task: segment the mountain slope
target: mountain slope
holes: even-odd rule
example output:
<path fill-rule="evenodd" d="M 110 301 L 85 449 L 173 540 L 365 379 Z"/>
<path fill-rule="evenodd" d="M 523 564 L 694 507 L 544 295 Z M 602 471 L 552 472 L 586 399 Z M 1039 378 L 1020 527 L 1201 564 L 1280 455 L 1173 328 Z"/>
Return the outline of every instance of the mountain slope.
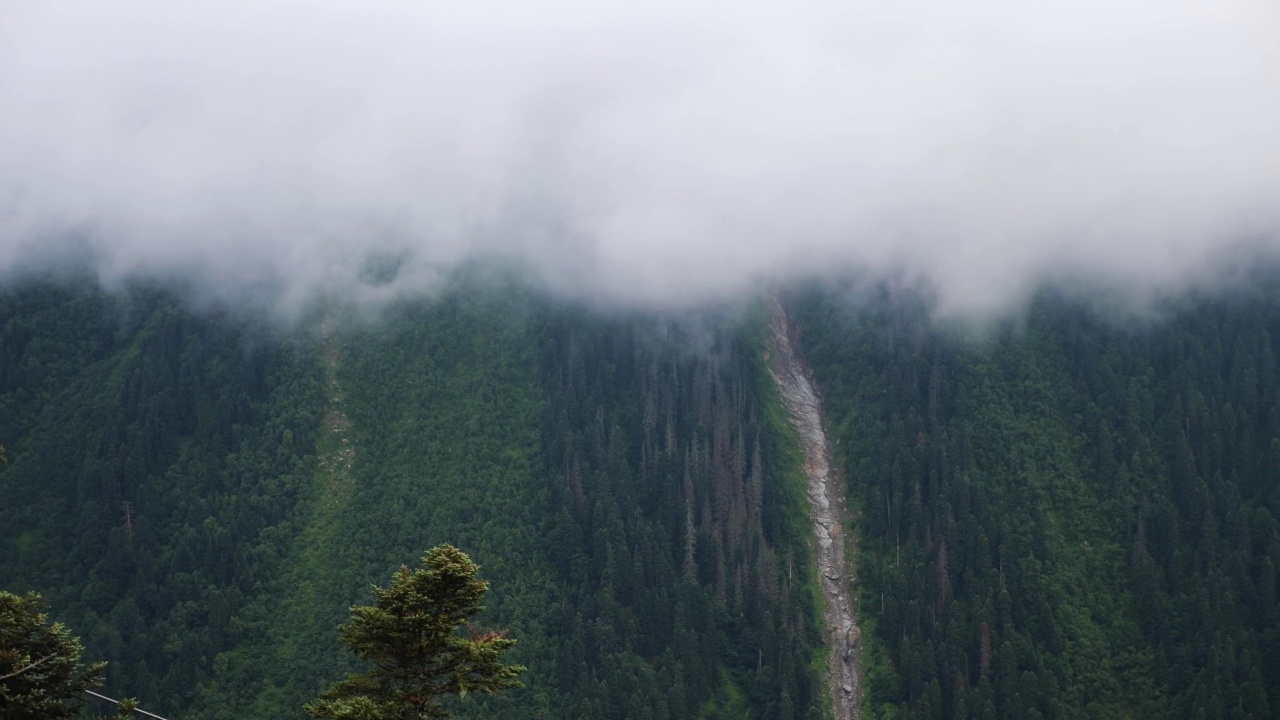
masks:
<path fill-rule="evenodd" d="M 0 426 L 13 463 L 1 469 L 0 580 L 8 589 L 37 589 L 51 598 L 55 614 L 84 636 L 90 656 L 110 659 L 109 691 L 141 697 L 144 707 L 185 718 L 301 717 L 300 706 L 352 665 L 335 635 L 350 603 L 367 600 L 367 588 L 435 543 L 451 541 L 471 554 L 493 587 L 481 624 L 509 629 L 519 643 L 512 659 L 530 666 L 526 689 L 458 705 L 462 717 L 818 717 L 822 704 L 816 666 L 818 633 L 796 449 L 761 361 L 763 318 L 603 315 L 563 305 L 510 285 L 497 288 L 464 273 L 437 300 L 402 303 L 375 322 L 355 322 L 336 309 L 317 328 L 269 333 L 232 313 L 193 309 L 161 289 L 135 289 L 116 297 L 75 285 L 14 288 L 0 296 L 0 406 L 13 410 Z"/>
<path fill-rule="evenodd" d="M 1280 387 L 1273 348 L 1280 339 L 1280 307 L 1262 295 L 1190 299 L 1169 308 L 1166 318 L 1138 325 L 1104 321 L 1091 307 L 1051 292 L 1038 296 L 1020 327 L 1006 326 L 984 341 L 972 341 L 934 326 L 920 298 L 873 287 L 807 291 L 796 300 L 807 355 L 819 379 L 862 519 L 861 592 L 872 623 L 869 704 L 877 713 L 928 717 L 1266 717 L 1280 707 L 1275 565 L 1280 559 Z"/>
<path fill-rule="evenodd" d="M 0 402 L 5 408 L 3 426 L 12 461 L 0 471 L 0 487 L 6 500 L 0 508 L 0 577 L 8 587 L 41 590 L 63 620 L 83 636 L 94 657 L 109 660 L 108 687 L 173 707 L 185 707 L 198 683 L 210 673 L 214 655 L 237 641 L 236 614 L 279 570 L 279 543 L 294 533 L 291 510 L 308 483 L 318 420 L 318 366 L 304 355 L 216 315 L 194 316 L 161 291 L 137 290 L 125 298 L 109 298 L 95 289 L 41 286 L 0 295 Z"/>

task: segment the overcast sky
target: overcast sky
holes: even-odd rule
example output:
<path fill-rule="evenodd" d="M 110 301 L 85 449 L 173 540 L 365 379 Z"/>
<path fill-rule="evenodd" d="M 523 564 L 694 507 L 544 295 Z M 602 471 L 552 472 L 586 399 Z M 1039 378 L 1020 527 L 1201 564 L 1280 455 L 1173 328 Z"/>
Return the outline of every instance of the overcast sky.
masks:
<path fill-rule="evenodd" d="M 110 279 L 137 273 L 194 277 L 233 296 L 246 284 L 279 288 L 284 304 L 297 304 L 319 292 L 359 289 L 368 257 L 406 259 L 394 290 L 426 288 L 439 271 L 474 253 L 518 255 L 563 289 L 625 301 L 683 303 L 741 293 L 762 281 L 863 267 L 904 269 L 936 281 L 947 309 L 974 312 L 1011 306 L 1044 277 L 1077 272 L 1130 288 L 1165 289 L 1194 279 L 1218 252 L 1240 241 L 1280 246 L 1280 6 L 1275 0 L 530 0 L 388 1 L 0 0 L 0 272 L 46 264 L 69 240 Z"/>

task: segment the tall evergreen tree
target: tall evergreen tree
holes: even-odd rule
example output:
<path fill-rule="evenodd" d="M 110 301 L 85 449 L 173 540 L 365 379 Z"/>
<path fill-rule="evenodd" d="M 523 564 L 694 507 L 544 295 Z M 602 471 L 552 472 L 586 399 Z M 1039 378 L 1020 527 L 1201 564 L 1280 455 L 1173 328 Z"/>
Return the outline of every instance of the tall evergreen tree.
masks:
<path fill-rule="evenodd" d="M 412 570 L 404 566 L 394 575 L 390 588 L 374 587 L 375 605 L 352 607 L 352 620 L 340 628 L 340 637 L 358 657 L 373 664 L 369 671 L 352 673 L 321 694 L 319 700 L 305 707 L 315 717 L 354 720 L 402 720 L 450 717 L 443 699 L 479 691 L 491 694 L 521 685 L 515 678 L 526 668 L 501 662 L 503 653 L 516 643 L 502 632 L 482 632 L 468 625 L 466 637 L 456 631 L 479 611 L 489 584 L 477 577 L 478 569 L 466 554 L 447 544 L 430 549 L 423 558 L 421 568 Z"/>

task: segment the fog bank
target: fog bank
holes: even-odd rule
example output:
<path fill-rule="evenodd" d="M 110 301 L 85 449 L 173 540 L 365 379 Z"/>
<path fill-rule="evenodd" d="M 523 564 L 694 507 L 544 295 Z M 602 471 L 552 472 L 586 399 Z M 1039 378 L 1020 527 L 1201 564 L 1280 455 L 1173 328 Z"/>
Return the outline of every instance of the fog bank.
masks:
<path fill-rule="evenodd" d="M 1272 0 L 966 0 L 707 2 L 546 0 L 217 2 L 8 2 L 0 11 L 0 278 L 77 258 L 110 282 L 125 277 L 178 277 L 232 300 L 249 290 L 289 311 L 324 293 L 348 293 L 365 300 L 428 290 L 446 269 L 477 254 L 519 257 L 561 292 L 625 303 L 679 305 L 723 298 L 767 282 L 870 268 L 922 276 L 936 285 L 944 312 L 983 313 L 1017 306 L 1034 285 L 1051 278 L 1086 277 L 1144 295 L 1202 281 L 1225 247 L 1280 247 L 1280 6 Z"/>

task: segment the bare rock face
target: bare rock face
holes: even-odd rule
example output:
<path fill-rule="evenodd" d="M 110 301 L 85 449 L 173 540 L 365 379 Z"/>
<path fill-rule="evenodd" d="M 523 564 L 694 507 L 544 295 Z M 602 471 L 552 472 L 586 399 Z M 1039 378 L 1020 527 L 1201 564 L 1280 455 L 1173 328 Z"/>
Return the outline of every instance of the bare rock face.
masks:
<path fill-rule="evenodd" d="M 822 421 L 821 403 L 814 389 L 810 374 L 796 349 L 785 311 L 776 298 L 768 299 L 770 315 L 770 334 L 766 356 L 767 365 L 779 389 L 804 452 L 804 471 L 807 476 L 811 518 L 816 546 L 815 556 L 824 594 L 826 637 L 830 652 L 828 681 L 836 720 L 858 719 L 862 692 L 860 653 L 860 633 L 853 610 L 852 595 L 854 534 L 842 531 L 850 522 L 845 497 L 844 482 L 833 470 L 831 450 Z"/>

